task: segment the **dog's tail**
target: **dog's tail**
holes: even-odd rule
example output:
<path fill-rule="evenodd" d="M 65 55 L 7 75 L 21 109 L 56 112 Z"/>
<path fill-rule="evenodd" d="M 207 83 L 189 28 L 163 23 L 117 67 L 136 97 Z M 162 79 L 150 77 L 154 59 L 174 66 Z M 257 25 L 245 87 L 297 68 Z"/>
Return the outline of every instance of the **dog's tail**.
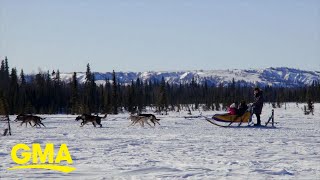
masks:
<path fill-rule="evenodd" d="M 104 117 L 101 118 L 104 119 L 107 117 L 107 112 Z"/>
<path fill-rule="evenodd" d="M 47 119 L 45 118 L 40 117 L 41 120 Z"/>

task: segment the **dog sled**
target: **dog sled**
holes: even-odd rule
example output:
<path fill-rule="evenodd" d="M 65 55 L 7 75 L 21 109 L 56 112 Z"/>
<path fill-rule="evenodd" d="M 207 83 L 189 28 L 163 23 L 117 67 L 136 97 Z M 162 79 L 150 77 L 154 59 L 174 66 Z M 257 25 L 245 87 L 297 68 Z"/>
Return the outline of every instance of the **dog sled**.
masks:
<path fill-rule="evenodd" d="M 221 127 L 235 127 L 232 125 L 237 124 L 238 128 L 239 127 L 244 123 L 247 126 L 253 126 L 252 118 L 253 114 L 252 107 L 250 107 L 244 114 L 240 115 L 231 115 L 228 113 L 220 114 L 216 114 L 211 117 L 213 118 L 209 118 L 204 116 L 205 120 L 214 125 Z M 272 113 L 267 122 L 263 125 L 261 126 L 266 126 L 270 123 L 272 127 L 276 127 L 273 125 L 275 124 L 274 119 L 274 110 L 272 110 Z"/>

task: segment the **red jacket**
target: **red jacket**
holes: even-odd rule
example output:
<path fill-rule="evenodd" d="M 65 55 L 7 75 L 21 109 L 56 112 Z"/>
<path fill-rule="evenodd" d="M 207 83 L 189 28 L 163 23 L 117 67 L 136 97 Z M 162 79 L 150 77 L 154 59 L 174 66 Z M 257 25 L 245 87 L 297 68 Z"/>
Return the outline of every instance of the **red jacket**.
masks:
<path fill-rule="evenodd" d="M 228 113 L 231 115 L 236 115 L 236 108 L 230 108 L 229 106 L 228 111 Z"/>

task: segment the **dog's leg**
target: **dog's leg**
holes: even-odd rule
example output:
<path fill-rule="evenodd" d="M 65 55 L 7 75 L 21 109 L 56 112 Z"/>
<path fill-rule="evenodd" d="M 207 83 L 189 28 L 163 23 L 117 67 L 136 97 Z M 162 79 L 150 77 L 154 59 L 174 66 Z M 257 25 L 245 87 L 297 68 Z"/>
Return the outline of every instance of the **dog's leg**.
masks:
<path fill-rule="evenodd" d="M 128 126 L 134 126 L 137 122 L 138 124 L 139 118 L 138 120 L 134 118 L 130 120 L 132 121 L 131 125 Z M 139 123 L 141 124 L 140 121 Z"/>
<path fill-rule="evenodd" d="M 136 121 L 132 121 L 131 125 L 129 126 L 132 126 L 136 124 Z"/>
<path fill-rule="evenodd" d="M 144 121 L 139 121 L 139 122 L 142 128 L 143 126 L 144 128 Z"/>
<path fill-rule="evenodd" d="M 156 124 L 155 124 L 154 120 L 149 120 L 154 124 L 154 128 Z"/>
<path fill-rule="evenodd" d="M 37 127 L 37 125 L 40 125 L 35 121 L 34 120 L 32 121 L 34 124 L 32 127 Z M 31 127 L 31 122 L 31 120 L 29 123 Z"/>
<path fill-rule="evenodd" d="M 147 119 L 146 123 L 151 127 L 153 127 L 150 123 L 149 124 Z"/>
<path fill-rule="evenodd" d="M 133 126 L 133 125 L 135 122 L 134 121 L 127 127 Z"/>
<path fill-rule="evenodd" d="M 139 119 L 135 120 L 135 121 L 134 125 L 138 123 L 139 123 L 141 127 L 142 125 L 142 123 L 140 119 Z"/>
<path fill-rule="evenodd" d="M 99 124 L 100 128 L 102 127 L 101 120 L 102 118 L 99 117 L 95 119 L 97 120 L 95 121 L 98 126 Z"/>
<path fill-rule="evenodd" d="M 102 119 L 98 119 L 98 122 L 96 119 L 96 123 L 101 126 L 99 127 L 101 128 L 102 127 L 101 120 Z"/>
<path fill-rule="evenodd" d="M 83 123 L 82 124 L 80 127 L 83 127 L 86 123 L 87 125 L 88 121 L 86 121 Z"/>
<path fill-rule="evenodd" d="M 39 123 L 42 125 L 45 127 L 47 127 L 41 122 Z M 38 126 L 42 127 L 40 125 Z"/>

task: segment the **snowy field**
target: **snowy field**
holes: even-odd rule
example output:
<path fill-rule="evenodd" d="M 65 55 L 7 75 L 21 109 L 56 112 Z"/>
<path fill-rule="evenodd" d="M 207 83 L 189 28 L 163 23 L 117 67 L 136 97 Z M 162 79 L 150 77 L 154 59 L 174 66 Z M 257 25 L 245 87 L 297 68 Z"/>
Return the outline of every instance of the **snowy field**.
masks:
<path fill-rule="evenodd" d="M 320 104 L 315 104 L 315 115 L 303 115 L 302 104 L 297 105 L 293 103 L 287 105 L 287 109 L 275 109 L 275 121 L 279 122 L 276 128 L 251 127 L 227 128 L 218 127 L 210 124 L 201 118 L 185 119 L 187 112 L 177 113 L 169 112 L 168 116 L 159 116 L 161 125 L 151 128 L 147 126 L 143 128 L 138 125 L 129 128 L 128 114 L 111 115 L 102 121 L 103 128 L 95 128 L 91 125 L 80 126 L 80 122 L 75 121 L 75 115 L 41 115 L 47 118 L 42 122 L 48 127 L 44 128 L 34 128 L 22 126 L 17 122 L 12 123 L 12 136 L 0 136 L 0 179 L 34 179 L 38 178 L 63 179 L 182 179 L 311 179 L 320 179 Z M 33 143 L 40 143 L 44 145 L 51 142 L 57 145 L 65 142 L 73 159 L 73 166 L 76 170 L 68 174 L 47 170 L 6 170 L 15 165 L 10 156 L 11 148 L 18 143 L 32 144 Z M 271 112 L 271 106 L 265 105 L 262 116 L 262 123 L 266 121 Z M 205 115 L 210 116 L 216 112 L 204 112 Z M 0 123 L 1 135 L 5 124 Z M 193 112 L 193 115 L 198 115 L 198 112 Z M 12 121 L 16 116 L 10 116 Z"/>

